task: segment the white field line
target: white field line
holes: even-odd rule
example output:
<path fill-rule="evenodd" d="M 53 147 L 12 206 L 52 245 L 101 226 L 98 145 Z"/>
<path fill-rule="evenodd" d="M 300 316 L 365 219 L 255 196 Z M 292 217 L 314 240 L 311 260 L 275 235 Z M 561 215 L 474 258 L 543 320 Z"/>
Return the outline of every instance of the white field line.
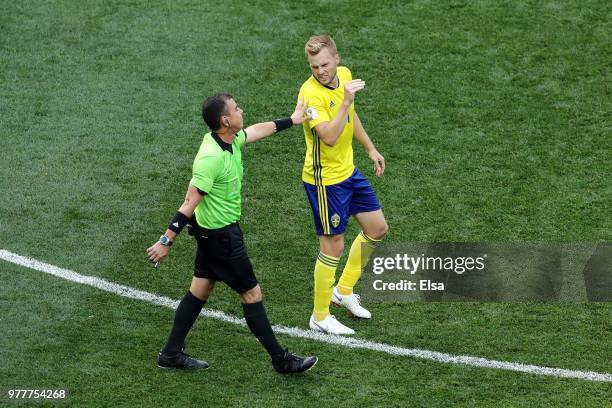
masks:
<path fill-rule="evenodd" d="M 547 376 L 578 379 L 590 381 L 607 382 L 612 382 L 612 374 L 587 371 L 581 371 L 532 365 L 494 360 L 471 356 L 456 355 L 420 349 L 410 349 L 354 338 L 324 334 L 310 330 L 304 330 L 299 328 L 277 325 L 273 326 L 274 332 L 350 348 L 366 349 L 399 356 L 408 356 L 445 363 L 460 364 L 477 367 L 498 369 Z M 0 259 L 64 279 L 90 286 L 125 297 L 145 301 L 150 303 L 175 309 L 178 305 L 179 301 L 114 283 L 95 277 L 83 275 L 7 251 L 0 249 Z M 245 326 L 244 320 L 221 312 L 204 308 L 200 315 L 230 323 Z"/>

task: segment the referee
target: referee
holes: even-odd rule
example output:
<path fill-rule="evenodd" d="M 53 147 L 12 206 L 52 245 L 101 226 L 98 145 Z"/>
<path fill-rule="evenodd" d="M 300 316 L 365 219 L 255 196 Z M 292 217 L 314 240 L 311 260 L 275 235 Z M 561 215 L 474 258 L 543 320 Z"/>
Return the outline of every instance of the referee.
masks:
<path fill-rule="evenodd" d="M 213 290 L 215 283 L 221 280 L 239 294 L 247 326 L 270 355 L 274 369 L 280 373 L 299 373 L 310 369 L 317 361 L 317 357 L 301 357 L 290 353 L 281 347 L 273 332 L 262 302 L 262 293 L 246 251 L 241 230 L 238 223 L 241 215 L 241 182 L 243 175 L 241 148 L 245 143 L 252 143 L 306 120 L 305 113 L 307 104 L 300 100 L 290 118 L 255 124 L 243 130 L 243 111 L 229 94 L 222 93 L 206 98 L 202 106 L 202 117 L 212 132 L 205 134 L 194 161 L 192 175 L 184 201 L 173 218 L 164 234 L 147 251 L 150 260 L 157 264 L 166 258 L 176 237 L 187 225 L 197 240 L 194 273 L 190 288 L 179 304 L 168 340 L 158 356 L 158 365 L 163 368 L 206 369 L 209 363 L 191 357 L 184 353 L 185 338 Z"/>

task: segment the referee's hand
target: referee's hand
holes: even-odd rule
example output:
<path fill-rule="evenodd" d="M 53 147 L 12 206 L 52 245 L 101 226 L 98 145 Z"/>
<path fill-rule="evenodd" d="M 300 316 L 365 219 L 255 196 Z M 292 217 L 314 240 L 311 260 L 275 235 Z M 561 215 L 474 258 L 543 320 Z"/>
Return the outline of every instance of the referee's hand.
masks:
<path fill-rule="evenodd" d="M 148 256 L 151 262 L 157 265 L 163 261 L 168 255 L 170 251 L 170 247 L 163 245 L 158 241 L 147 249 Z"/>

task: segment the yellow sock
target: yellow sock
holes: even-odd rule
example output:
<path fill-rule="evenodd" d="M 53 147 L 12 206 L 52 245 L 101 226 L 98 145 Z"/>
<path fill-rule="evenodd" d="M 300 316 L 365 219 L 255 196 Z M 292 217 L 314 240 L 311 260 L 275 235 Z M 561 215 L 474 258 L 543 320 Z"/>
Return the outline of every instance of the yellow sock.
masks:
<path fill-rule="evenodd" d="M 338 265 L 339 259 L 322 253 L 320 251 L 315 265 L 314 276 L 314 310 L 313 312 L 316 320 L 320 321 L 324 319 L 330 314 L 329 309 L 335 278 L 336 269 Z"/>
<path fill-rule="evenodd" d="M 367 236 L 361 231 L 352 244 L 346 264 L 342 274 L 338 282 L 338 290 L 343 295 L 351 295 L 353 292 L 353 288 L 359 279 L 365 266 L 368 263 L 369 259 L 380 240 L 375 240 Z"/>

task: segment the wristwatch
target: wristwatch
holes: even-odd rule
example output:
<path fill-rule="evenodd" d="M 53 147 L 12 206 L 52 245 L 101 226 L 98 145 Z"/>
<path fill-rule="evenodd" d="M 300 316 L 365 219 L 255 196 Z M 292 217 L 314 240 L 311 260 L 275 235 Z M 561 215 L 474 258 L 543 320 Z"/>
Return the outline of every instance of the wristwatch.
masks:
<path fill-rule="evenodd" d="M 170 238 L 165 235 L 162 235 L 159 239 L 160 244 L 166 246 L 172 246 L 173 242 Z"/>

